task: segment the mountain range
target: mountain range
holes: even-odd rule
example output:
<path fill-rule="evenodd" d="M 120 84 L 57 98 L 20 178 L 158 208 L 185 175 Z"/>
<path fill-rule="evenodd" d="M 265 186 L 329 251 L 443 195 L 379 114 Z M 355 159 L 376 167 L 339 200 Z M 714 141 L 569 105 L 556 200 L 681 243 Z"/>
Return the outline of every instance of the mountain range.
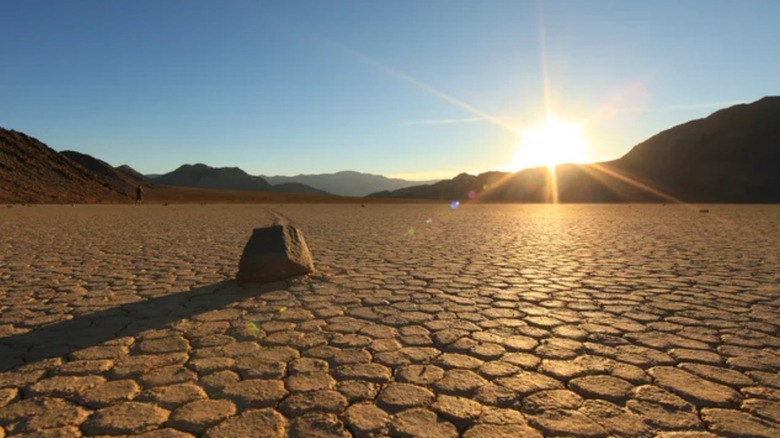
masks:
<path fill-rule="evenodd" d="M 318 199 L 332 202 L 321 197 L 332 196 L 328 191 L 295 181 L 296 177 L 274 177 L 271 183 L 262 177 L 250 175 L 238 167 L 211 167 L 204 164 L 186 164 L 166 174 L 150 176 L 143 175 L 128 165 L 112 166 L 104 161 L 83 153 L 67 150 L 58 152 L 36 139 L 20 132 L 0 128 L 0 202 L 43 203 L 66 203 L 125 202 L 134 197 L 135 187 L 141 184 L 148 189 L 180 188 L 224 191 L 316 196 L 292 198 L 305 202 Z M 364 194 L 376 189 L 397 188 L 421 183 L 356 172 L 340 172 L 335 174 L 308 175 L 316 184 L 324 186 L 344 195 L 360 192 Z M 198 198 L 198 191 L 164 190 L 165 196 L 172 200 L 186 199 L 190 201 Z M 233 193 L 229 195 L 225 192 L 226 199 L 266 202 L 284 198 L 250 196 Z M 219 198 L 218 194 L 212 191 L 200 193 L 208 200 Z"/>
<path fill-rule="evenodd" d="M 556 166 L 555 181 L 559 202 L 682 202 L 773 203 L 780 202 L 780 97 L 766 97 L 752 103 L 738 105 L 718 111 L 705 118 L 688 122 L 664 131 L 637 145 L 621 158 L 607 162 L 582 165 L 567 164 Z M 432 184 L 374 193 L 371 197 L 421 199 L 502 201 L 519 202 L 550 202 L 553 183 L 548 168 L 531 168 L 516 173 L 488 172 L 477 175 L 461 174 L 452 179 Z"/>
<path fill-rule="evenodd" d="M 488 172 L 477 175 L 461 174 L 448 180 L 418 185 L 414 182 L 355 172 L 289 177 L 269 177 L 253 176 L 236 167 L 215 168 L 202 164 L 186 164 L 169 173 L 150 178 L 125 165 L 115 167 L 97 158 L 74 151 L 57 152 L 38 140 L 23 133 L 0 128 L 0 202 L 49 203 L 100 202 L 128 202 L 138 184 L 172 199 L 193 202 L 202 199 L 212 202 L 227 199 L 237 202 L 276 202 L 283 199 L 296 199 L 302 202 L 334 200 L 342 198 L 327 197 L 327 192 L 348 195 L 381 188 L 369 196 L 382 199 L 397 198 L 409 199 L 529 202 L 550 202 L 554 191 L 559 202 L 731 202 L 780 203 L 780 97 L 766 97 L 752 103 L 738 105 L 718 111 L 705 118 L 688 122 L 666 130 L 637 145 L 621 158 L 607 162 L 582 165 L 566 164 L 555 167 L 555 179 L 548 168 L 527 169 L 516 173 Z M 283 192 L 287 198 L 273 197 Z"/>
<path fill-rule="evenodd" d="M 261 176 L 271 184 L 300 183 L 337 195 L 346 196 L 364 196 L 374 192 L 396 190 L 412 186 L 432 184 L 440 180 L 420 181 L 413 181 L 397 178 L 391 178 L 381 175 L 351 171 L 341 171 L 336 173 L 316 174 L 302 174 L 294 176 Z"/>
<path fill-rule="evenodd" d="M 193 165 L 187 164 L 183 165 L 171 172 L 154 177 L 153 182 L 166 185 L 227 190 L 285 193 L 329 195 L 329 193 L 303 184 L 292 182 L 277 184 L 271 184 L 262 177 L 250 175 L 238 167 L 225 167 L 217 168 L 198 163 Z"/>
<path fill-rule="evenodd" d="M 213 168 L 204 164 L 186 164 L 167 174 L 157 174 L 145 175 L 149 179 L 162 184 L 177 186 L 233 190 L 267 191 L 283 193 L 293 193 L 347 196 L 364 196 L 377 191 L 389 191 L 407 187 L 435 183 L 439 180 L 423 181 L 412 181 L 396 178 L 390 178 L 380 175 L 350 171 L 342 171 L 334 173 L 287 176 L 253 176 L 236 167 Z"/>
<path fill-rule="evenodd" d="M 139 184 L 147 188 L 147 194 L 158 194 L 161 201 L 192 202 L 202 199 L 212 202 L 223 198 L 235 202 L 274 202 L 291 201 L 309 202 L 317 200 L 333 202 L 332 196 L 326 198 L 327 193 L 298 183 L 271 185 L 261 178 L 248 175 L 238 168 L 214 168 L 201 164 L 183 166 L 154 180 L 148 178 L 127 165 L 113 166 L 97 158 L 75 151 L 58 152 L 36 139 L 20 132 L 0 128 L 0 203 L 116 203 L 127 202 L 134 198 L 135 189 Z M 268 196 L 242 195 L 235 191 L 281 194 L 286 196 Z M 206 189 L 223 189 L 218 191 Z"/>

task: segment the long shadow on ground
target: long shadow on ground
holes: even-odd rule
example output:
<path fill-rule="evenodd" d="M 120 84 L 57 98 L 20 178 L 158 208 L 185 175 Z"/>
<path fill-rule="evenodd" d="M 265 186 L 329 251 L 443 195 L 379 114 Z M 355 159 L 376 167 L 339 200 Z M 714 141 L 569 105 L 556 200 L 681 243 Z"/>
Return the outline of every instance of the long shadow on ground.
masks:
<path fill-rule="evenodd" d="M 123 305 L 105 310 L 77 316 L 73 319 L 40 327 L 27 333 L 0 338 L 0 372 L 7 371 L 24 364 L 47 358 L 62 356 L 119 337 L 136 335 L 145 330 L 161 328 L 176 321 L 210 311 L 223 308 L 233 303 L 261 295 L 268 290 L 257 287 L 245 288 L 237 287 L 233 281 L 226 281 L 194 289 L 185 292 L 169 294 Z"/>

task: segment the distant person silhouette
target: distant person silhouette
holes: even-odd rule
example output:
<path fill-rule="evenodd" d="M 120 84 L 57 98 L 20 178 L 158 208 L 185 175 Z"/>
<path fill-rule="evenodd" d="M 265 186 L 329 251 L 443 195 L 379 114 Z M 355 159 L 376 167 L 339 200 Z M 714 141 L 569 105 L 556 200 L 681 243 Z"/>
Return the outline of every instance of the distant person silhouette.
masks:
<path fill-rule="evenodd" d="M 136 205 L 140 206 L 143 202 L 143 195 L 144 193 L 142 185 L 138 185 L 135 190 L 136 196 Z"/>

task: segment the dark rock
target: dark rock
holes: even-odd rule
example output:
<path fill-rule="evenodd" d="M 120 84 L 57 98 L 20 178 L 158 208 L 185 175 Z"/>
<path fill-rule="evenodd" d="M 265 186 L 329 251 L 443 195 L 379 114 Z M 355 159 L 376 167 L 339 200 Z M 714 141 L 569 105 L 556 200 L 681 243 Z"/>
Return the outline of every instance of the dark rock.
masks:
<path fill-rule="evenodd" d="M 298 275 L 311 274 L 314 270 L 312 257 L 301 231 L 290 225 L 277 225 L 275 226 L 255 229 L 246 246 L 240 261 L 237 279 L 238 283 L 264 283 L 286 279 Z"/>

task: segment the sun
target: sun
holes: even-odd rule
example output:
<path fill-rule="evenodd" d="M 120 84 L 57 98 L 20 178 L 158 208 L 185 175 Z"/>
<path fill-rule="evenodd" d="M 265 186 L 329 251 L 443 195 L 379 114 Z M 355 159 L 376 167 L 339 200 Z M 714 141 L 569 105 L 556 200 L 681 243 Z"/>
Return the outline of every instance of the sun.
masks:
<path fill-rule="evenodd" d="M 533 167 L 546 166 L 552 168 L 557 165 L 565 163 L 583 163 L 588 161 L 586 142 L 582 134 L 582 126 L 563 122 L 550 115 L 543 124 L 533 129 L 527 130 L 519 130 L 521 139 L 512 167 L 516 170 Z"/>

